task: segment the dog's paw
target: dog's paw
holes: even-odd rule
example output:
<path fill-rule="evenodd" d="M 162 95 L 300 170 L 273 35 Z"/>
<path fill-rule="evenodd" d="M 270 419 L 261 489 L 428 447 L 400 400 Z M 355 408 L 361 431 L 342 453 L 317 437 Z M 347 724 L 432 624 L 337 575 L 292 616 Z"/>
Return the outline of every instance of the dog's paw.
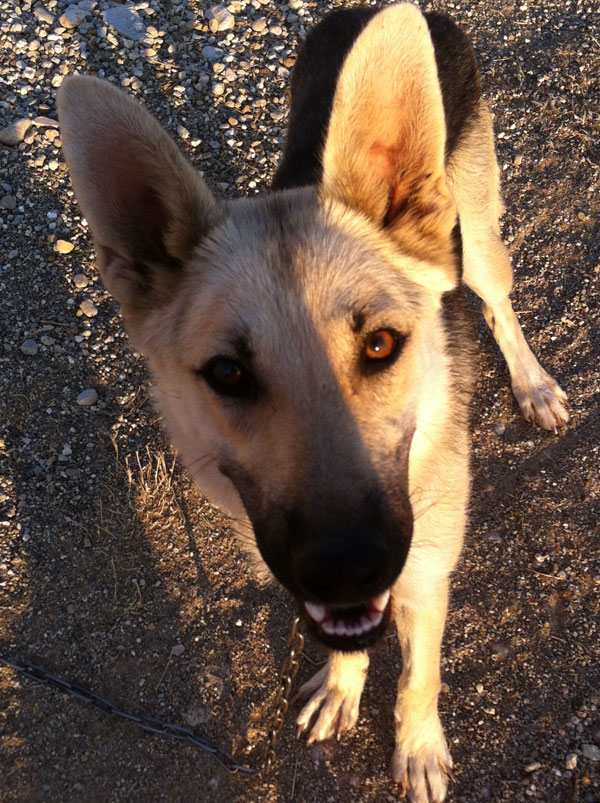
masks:
<path fill-rule="evenodd" d="M 366 677 L 369 659 L 366 653 L 333 653 L 324 667 L 310 680 L 301 687 L 298 696 L 302 698 L 311 698 L 301 711 L 297 718 L 298 736 L 304 733 L 308 734 L 308 743 L 325 740 L 334 736 L 339 736 L 354 727 L 357 720 L 360 700 Z"/>
<path fill-rule="evenodd" d="M 451 778 L 452 761 L 439 719 L 436 714 L 426 723 L 420 723 L 418 730 L 410 734 L 400 725 L 391 767 L 393 779 L 402 785 L 402 792 L 411 803 L 440 803 L 445 800 L 449 778 Z"/>
<path fill-rule="evenodd" d="M 525 419 L 547 430 L 556 432 L 560 429 L 564 429 L 569 419 L 567 395 L 553 378 L 536 362 L 535 370 L 531 370 L 517 380 L 513 381 L 512 386 L 513 392 Z"/>

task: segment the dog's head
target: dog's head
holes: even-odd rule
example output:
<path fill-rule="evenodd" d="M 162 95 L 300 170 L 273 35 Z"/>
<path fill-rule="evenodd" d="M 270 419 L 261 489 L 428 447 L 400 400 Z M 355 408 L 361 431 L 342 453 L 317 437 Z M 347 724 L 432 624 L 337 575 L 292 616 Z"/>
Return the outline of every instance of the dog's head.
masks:
<path fill-rule="evenodd" d="M 411 544 L 415 494 L 429 482 L 425 472 L 447 417 L 449 370 L 440 297 L 458 284 L 451 237 L 455 218 L 444 175 L 445 123 L 431 44 L 419 12 L 408 12 L 419 47 L 382 61 L 371 56 L 390 46 L 379 14 L 361 35 L 341 73 L 324 152 L 322 186 L 276 192 L 261 198 L 219 204 L 156 121 L 130 97 L 106 83 L 89 77 L 66 78 L 58 96 L 62 139 L 75 191 L 92 231 L 104 284 L 121 304 L 126 324 L 137 347 L 147 355 L 157 382 L 157 397 L 176 446 L 200 486 L 234 515 L 250 519 L 260 555 L 276 578 L 301 601 L 320 640 L 338 649 L 360 649 L 381 635 L 390 614 L 390 589 L 403 568 Z"/>

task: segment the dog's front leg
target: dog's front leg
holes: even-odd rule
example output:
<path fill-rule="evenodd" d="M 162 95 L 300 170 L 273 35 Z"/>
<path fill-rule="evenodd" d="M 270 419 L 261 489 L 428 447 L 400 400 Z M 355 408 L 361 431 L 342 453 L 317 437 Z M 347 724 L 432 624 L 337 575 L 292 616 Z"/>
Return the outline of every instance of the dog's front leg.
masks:
<path fill-rule="evenodd" d="M 392 762 L 392 775 L 403 787 L 403 792 L 412 803 L 438 803 L 444 800 L 452 762 L 438 714 L 438 698 L 440 687 L 440 651 L 448 598 L 448 582 L 445 577 L 424 599 L 414 600 L 398 595 L 396 599 L 398 606 L 396 617 L 403 658 L 403 671 L 399 682 L 398 697 L 395 711 L 396 727 L 396 746 Z"/>
<path fill-rule="evenodd" d="M 356 652 L 350 653 L 332 652 L 325 666 L 309 681 L 301 687 L 298 697 L 305 698 L 312 695 L 297 718 L 298 734 L 308 733 L 308 742 L 321 741 L 343 733 L 353 727 L 357 720 L 360 700 L 368 670 L 369 658 L 366 652 Z"/>

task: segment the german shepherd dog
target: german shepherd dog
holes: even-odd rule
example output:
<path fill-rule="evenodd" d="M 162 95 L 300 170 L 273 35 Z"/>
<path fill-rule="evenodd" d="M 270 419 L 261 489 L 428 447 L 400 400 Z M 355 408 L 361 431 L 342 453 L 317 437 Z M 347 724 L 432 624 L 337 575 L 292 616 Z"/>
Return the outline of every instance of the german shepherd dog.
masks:
<path fill-rule="evenodd" d="M 482 298 L 484 314 L 506 359 L 515 395 L 526 418 L 556 432 L 568 419 L 565 394 L 540 366 L 526 343 L 509 299 L 513 271 L 499 235 L 500 197 L 490 112 L 481 98 L 479 74 L 468 38 L 449 18 L 403 3 L 382 9 L 358 8 L 331 13 L 309 34 L 299 54 L 292 82 L 291 119 L 286 148 L 271 190 L 261 198 L 218 202 L 155 119 L 127 94 L 96 77 L 75 76 L 65 79 L 57 99 L 64 149 L 75 192 L 93 234 L 98 263 L 106 287 L 119 302 L 132 342 L 146 355 L 156 382 L 156 399 L 178 451 L 203 490 L 227 512 L 251 527 L 254 558 L 296 598 L 315 637 L 331 649 L 329 661 L 301 691 L 309 699 L 297 720 L 310 742 L 341 734 L 355 724 L 369 659 L 365 649 L 383 636 L 393 611 L 404 658 L 396 708 L 396 743 L 391 772 L 413 802 L 443 801 L 451 762 L 438 713 L 440 647 L 448 600 L 448 580 L 461 551 L 470 486 L 468 408 L 474 358 L 461 301 L 461 279 Z"/>

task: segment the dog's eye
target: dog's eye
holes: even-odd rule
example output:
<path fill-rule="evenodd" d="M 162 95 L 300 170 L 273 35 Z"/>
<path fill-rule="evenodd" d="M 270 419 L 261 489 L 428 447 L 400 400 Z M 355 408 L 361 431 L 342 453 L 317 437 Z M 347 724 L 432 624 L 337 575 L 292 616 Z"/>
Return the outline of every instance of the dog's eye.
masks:
<path fill-rule="evenodd" d="M 213 358 L 198 372 L 215 392 L 223 396 L 242 398 L 250 398 L 255 396 L 257 391 L 257 384 L 251 373 L 244 368 L 239 362 L 228 357 L 218 356 Z"/>
<path fill-rule="evenodd" d="M 400 337 L 396 332 L 386 329 L 382 329 L 371 333 L 367 336 L 364 346 L 364 355 L 367 361 L 390 361 L 396 353 L 400 343 Z"/>

